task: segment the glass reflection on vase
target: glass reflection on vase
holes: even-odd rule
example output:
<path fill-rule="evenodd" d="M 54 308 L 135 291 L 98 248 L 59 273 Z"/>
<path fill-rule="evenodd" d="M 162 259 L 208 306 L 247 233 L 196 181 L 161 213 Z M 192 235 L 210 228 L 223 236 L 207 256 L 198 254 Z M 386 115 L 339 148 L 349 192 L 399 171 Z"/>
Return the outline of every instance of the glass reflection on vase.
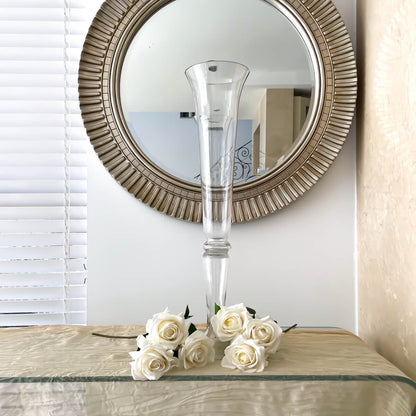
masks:
<path fill-rule="evenodd" d="M 207 285 L 206 293 L 208 335 L 213 336 L 210 321 L 215 312 L 215 304 L 225 305 L 229 254 L 230 247 L 229 240 L 231 224 L 232 194 L 237 117 L 240 98 L 243 87 L 249 73 L 248 68 L 239 63 L 224 61 L 207 61 L 189 67 L 185 72 L 191 87 L 196 107 L 196 120 L 198 127 L 203 215 L 203 230 L 208 240 L 204 243 L 203 265 Z"/>

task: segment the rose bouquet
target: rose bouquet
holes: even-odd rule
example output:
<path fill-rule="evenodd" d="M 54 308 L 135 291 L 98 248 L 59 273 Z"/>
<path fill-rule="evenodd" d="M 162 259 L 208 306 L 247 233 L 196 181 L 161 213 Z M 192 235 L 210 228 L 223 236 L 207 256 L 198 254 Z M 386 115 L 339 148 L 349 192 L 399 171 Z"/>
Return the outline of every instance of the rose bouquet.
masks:
<path fill-rule="evenodd" d="M 184 314 L 175 315 L 166 310 L 153 316 L 146 324 L 146 329 L 147 333 L 137 337 L 137 351 L 130 352 L 130 356 L 134 359 L 131 363 L 131 373 L 134 380 L 157 380 L 164 374 L 172 368 L 181 365 L 186 369 L 194 367 L 202 367 L 214 361 L 215 357 L 214 344 L 214 340 L 210 338 L 201 331 L 197 330 L 194 324 L 187 322 L 190 317 L 188 306 Z"/>
<path fill-rule="evenodd" d="M 130 353 L 133 360 L 130 364 L 132 377 L 136 380 L 157 380 L 171 368 L 181 366 L 185 369 L 189 369 L 193 367 L 202 367 L 214 361 L 215 357 L 214 340 L 201 331 L 196 329 L 195 325 L 189 322 L 189 309 L 187 306 L 185 313 L 175 315 L 166 310 L 153 316 L 146 324 L 146 333 L 137 337 L 138 350 Z M 297 325 L 295 325 L 284 331 L 280 327 L 276 322 L 268 316 L 263 318 L 256 318 L 256 311 L 241 304 L 228 307 L 216 305 L 216 312 L 211 321 L 213 331 L 217 340 L 230 343 L 225 349 L 221 365 L 227 368 L 236 369 L 248 372 L 261 372 L 268 364 L 268 357 L 277 351 L 283 334 Z"/>
<path fill-rule="evenodd" d="M 261 318 L 256 318 L 256 311 L 247 307 L 243 304 L 237 304 L 229 307 L 220 306 L 216 305 L 216 313 L 212 319 L 211 324 L 214 332 L 218 340 L 232 342 L 225 349 L 221 365 L 226 368 L 237 369 L 247 372 L 261 372 L 268 364 L 267 358 L 276 352 L 280 344 L 283 333 L 295 327 L 295 325 L 283 331 L 277 323 L 277 322 L 268 316 Z"/>

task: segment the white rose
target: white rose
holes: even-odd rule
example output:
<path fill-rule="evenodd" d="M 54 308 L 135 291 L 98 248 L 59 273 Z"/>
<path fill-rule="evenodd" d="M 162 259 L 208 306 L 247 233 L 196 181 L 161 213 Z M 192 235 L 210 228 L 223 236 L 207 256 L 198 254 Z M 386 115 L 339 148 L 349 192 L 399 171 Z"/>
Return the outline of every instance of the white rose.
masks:
<path fill-rule="evenodd" d="M 247 321 L 243 334 L 247 339 L 251 339 L 257 342 L 261 346 L 265 347 L 266 354 L 271 354 L 276 352 L 279 346 L 283 332 L 279 325 L 275 322 L 269 317 L 265 317 L 261 319 L 251 319 Z"/>
<path fill-rule="evenodd" d="M 173 356 L 173 352 L 160 345 L 152 345 L 148 344 L 139 351 L 135 352 L 129 352 L 134 361 L 130 362 L 131 368 L 131 373 L 134 380 L 157 380 L 164 374 L 172 368 L 178 366 L 178 359 Z"/>
<path fill-rule="evenodd" d="M 169 349 L 175 350 L 178 346 L 184 342 L 188 334 L 188 330 L 189 324 L 186 322 L 182 313 L 178 315 L 171 314 L 167 309 L 163 312 L 156 314 L 152 318 L 147 321 L 146 327 L 146 331 L 148 334 L 147 338 L 150 343 L 162 345 Z"/>
<path fill-rule="evenodd" d="M 250 317 L 245 306 L 242 304 L 238 304 L 228 307 L 222 306 L 220 310 L 211 319 L 211 326 L 218 340 L 223 341 L 229 341 L 233 339 L 238 335 L 242 334 L 246 322 Z"/>
<path fill-rule="evenodd" d="M 179 358 L 183 365 L 186 370 L 193 367 L 205 367 L 208 363 L 212 363 L 215 359 L 214 340 L 213 340 L 200 331 L 195 331 L 186 339 L 184 344 L 179 350 Z"/>
<path fill-rule="evenodd" d="M 257 344 L 255 340 L 246 339 L 244 336 L 240 335 L 225 349 L 224 354 L 221 364 L 223 367 L 232 369 L 236 368 L 246 372 L 261 372 L 268 364 L 266 359 L 265 348 Z"/>

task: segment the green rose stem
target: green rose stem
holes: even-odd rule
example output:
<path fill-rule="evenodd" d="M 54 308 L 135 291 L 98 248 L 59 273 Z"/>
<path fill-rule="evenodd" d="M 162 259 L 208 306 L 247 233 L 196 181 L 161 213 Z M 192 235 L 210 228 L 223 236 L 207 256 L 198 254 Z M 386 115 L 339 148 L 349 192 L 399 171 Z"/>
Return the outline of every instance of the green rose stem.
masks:
<path fill-rule="evenodd" d="M 298 324 L 295 324 L 290 327 L 282 331 L 284 333 L 286 333 L 293 329 L 297 327 Z"/>
<path fill-rule="evenodd" d="M 91 334 L 94 336 L 96 336 L 108 338 L 121 339 L 135 339 L 137 338 L 137 334 L 136 336 L 122 336 L 110 335 L 102 334 L 94 332 Z"/>

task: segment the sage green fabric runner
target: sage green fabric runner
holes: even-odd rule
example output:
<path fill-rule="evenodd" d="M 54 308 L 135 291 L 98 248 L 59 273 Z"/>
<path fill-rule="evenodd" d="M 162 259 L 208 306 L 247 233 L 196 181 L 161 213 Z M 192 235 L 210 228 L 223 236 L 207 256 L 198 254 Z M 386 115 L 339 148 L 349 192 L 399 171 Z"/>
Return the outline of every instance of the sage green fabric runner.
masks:
<path fill-rule="evenodd" d="M 135 381 L 131 380 L 128 352 L 136 350 L 135 339 L 115 339 L 93 336 L 92 332 L 113 335 L 136 335 L 144 331 L 142 326 L 87 327 L 83 326 L 49 326 L 45 327 L 13 328 L 0 329 L 0 414 L 10 416 L 77 415 L 99 416 L 110 415 L 124 416 L 141 415 L 308 415 L 390 415 L 395 416 L 416 414 L 416 384 L 404 374 L 351 333 L 342 330 L 328 331 L 296 330 L 284 335 L 279 351 L 269 359 L 269 365 L 263 373 L 249 374 L 222 368 L 218 362 L 204 368 L 188 370 L 175 369 L 158 381 Z"/>

